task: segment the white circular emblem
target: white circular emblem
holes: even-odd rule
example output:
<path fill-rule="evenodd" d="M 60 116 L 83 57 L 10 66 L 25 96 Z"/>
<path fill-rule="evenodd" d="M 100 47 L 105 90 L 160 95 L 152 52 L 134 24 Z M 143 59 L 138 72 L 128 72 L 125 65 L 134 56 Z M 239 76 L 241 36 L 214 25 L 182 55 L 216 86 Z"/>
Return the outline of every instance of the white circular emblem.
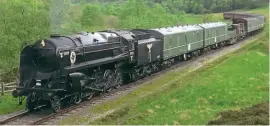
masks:
<path fill-rule="evenodd" d="M 70 60 L 71 64 L 74 64 L 76 61 L 76 54 L 73 50 L 70 54 Z"/>

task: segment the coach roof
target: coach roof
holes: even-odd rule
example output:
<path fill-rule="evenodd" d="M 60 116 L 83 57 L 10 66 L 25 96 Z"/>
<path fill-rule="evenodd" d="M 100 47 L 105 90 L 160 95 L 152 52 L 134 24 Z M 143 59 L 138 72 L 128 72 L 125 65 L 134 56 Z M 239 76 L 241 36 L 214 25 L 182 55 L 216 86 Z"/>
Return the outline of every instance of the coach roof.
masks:
<path fill-rule="evenodd" d="M 177 26 L 164 28 L 155 29 L 153 29 L 151 30 L 157 31 L 163 34 L 164 35 L 168 35 L 180 33 L 193 31 L 202 30 L 203 30 L 202 28 L 196 25 L 185 25 L 181 26 Z"/>
<path fill-rule="evenodd" d="M 223 22 L 213 22 L 209 23 L 199 24 L 199 26 L 201 26 L 205 28 L 212 28 L 216 27 L 227 26 L 227 24 Z"/>

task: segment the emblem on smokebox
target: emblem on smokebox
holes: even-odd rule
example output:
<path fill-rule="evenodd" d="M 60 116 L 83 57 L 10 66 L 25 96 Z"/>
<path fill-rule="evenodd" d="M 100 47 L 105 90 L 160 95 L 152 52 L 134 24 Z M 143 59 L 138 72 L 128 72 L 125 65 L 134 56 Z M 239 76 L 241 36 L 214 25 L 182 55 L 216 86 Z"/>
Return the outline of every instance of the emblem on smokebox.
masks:
<path fill-rule="evenodd" d="M 70 60 L 71 64 L 74 64 L 76 61 L 76 54 L 73 50 L 70 54 Z"/>
<path fill-rule="evenodd" d="M 43 39 L 41 42 L 42 43 L 40 43 L 42 48 L 45 47 L 45 43 Z"/>

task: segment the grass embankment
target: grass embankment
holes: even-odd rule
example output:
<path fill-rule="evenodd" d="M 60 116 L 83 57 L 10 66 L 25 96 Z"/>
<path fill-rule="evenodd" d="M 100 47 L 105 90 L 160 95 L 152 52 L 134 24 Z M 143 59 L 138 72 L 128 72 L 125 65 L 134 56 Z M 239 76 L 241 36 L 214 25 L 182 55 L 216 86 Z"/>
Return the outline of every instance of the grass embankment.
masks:
<path fill-rule="evenodd" d="M 250 44 L 241 50 L 221 58 L 197 71 L 187 75 L 182 72 L 170 72 L 159 79 L 155 80 L 128 94 L 119 98 L 104 103 L 93 107 L 88 112 L 92 114 L 104 113 L 107 114 L 105 117 L 94 121 L 91 116 L 79 117 L 74 117 L 63 120 L 61 124 L 207 124 L 208 121 L 214 119 L 217 113 L 229 109 L 237 110 L 257 104 L 261 102 L 269 101 L 269 87 L 268 83 L 269 69 L 268 64 L 269 56 L 268 52 L 269 48 L 268 37 L 269 32 L 267 25 L 262 38 Z M 268 8 L 261 9 L 256 9 L 255 11 L 267 16 L 268 12 Z M 146 95 L 152 92 L 152 95 L 146 97 Z M 176 80 L 169 84 L 167 83 L 172 80 Z M 109 110 L 115 110 L 111 114 Z M 163 88 L 165 84 L 168 88 Z M 160 89 L 164 91 L 156 91 Z"/>
<path fill-rule="evenodd" d="M 18 103 L 18 99 L 17 98 L 13 98 L 11 94 L 10 92 L 10 94 L 6 93 L 4 96 L 0 96 L 0 115 L 6 114 L 12 112 L 24 109 L 25 107 L 25 102 L 23 105 L 19 105 Z"/>

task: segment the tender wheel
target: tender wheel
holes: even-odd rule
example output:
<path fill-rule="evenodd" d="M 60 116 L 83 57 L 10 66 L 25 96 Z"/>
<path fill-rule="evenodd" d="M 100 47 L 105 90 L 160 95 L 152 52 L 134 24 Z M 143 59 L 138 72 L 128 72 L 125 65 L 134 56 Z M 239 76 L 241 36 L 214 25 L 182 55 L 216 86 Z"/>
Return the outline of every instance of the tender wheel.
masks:
<path fill-rule="evenodd" d="M 33 111 L 36 105 L 36 103 L 35 96 L 31 94 L 30 93 L 27 97 L 26 102 L 26 110 L 29 111 Z"/>
<path fill-rule="evenodd" d="M 62 108 L 62 102 L 59 96 L 54 96 L 51 100 L 51 105 L 52 111 L 56 113 L 60 111 Z"/>

